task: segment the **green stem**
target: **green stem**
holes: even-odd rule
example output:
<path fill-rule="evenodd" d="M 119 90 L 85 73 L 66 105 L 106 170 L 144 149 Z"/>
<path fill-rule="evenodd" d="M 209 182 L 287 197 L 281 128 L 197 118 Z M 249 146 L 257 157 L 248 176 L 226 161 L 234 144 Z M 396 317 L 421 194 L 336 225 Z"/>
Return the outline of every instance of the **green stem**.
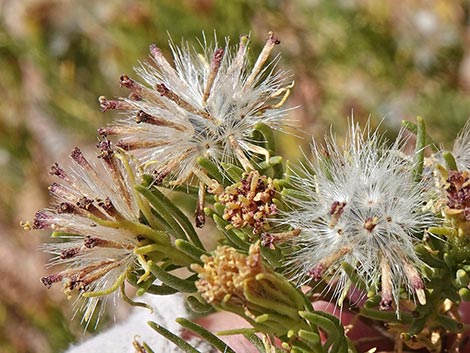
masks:
<path fill-rule="evenodd" d="M 150 310 L 151 313 L 153 313 L 153 307 L 148 304 L 142 302 L 138 302 L 134 301 L 130 298 L 129 298 L 125 292 L 125 287 L 124 282 L 123 282 L 120 287 L 120 292 L 123 299 L 126 303 L 132 306 L 138 307 L 142 307 L 147 309 Z"/>
<path fill-rule="evenodd" d="M 116 280 L 111 287 L 102 290 L 89 292 L 85 292 L 81 294 L 83 297 L 88 298 L 103 296 L 108 295 L 112 293 L 118 289 L 119 287 L 124 281 L 127 275 L 126 271 L 124 271 Z"/>

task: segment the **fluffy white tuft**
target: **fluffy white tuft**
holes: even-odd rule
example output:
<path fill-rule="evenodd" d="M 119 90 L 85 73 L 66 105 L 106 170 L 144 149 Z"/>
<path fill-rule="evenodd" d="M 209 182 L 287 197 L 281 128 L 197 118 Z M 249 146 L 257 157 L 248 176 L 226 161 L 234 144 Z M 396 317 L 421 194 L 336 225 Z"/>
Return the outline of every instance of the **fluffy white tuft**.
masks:
<path fill-rule="evenodd" d="M 214 46 L 208 44 L 205 37 L 201 43 L 202 53 L 185 43 L 178 47 L 170 42 L 174 65 L 170 64 L 156 46 L 151 46 L 152 63 L 144 63 L 135 70 L 145 82 L 144 86 L 125 76 L 124 86 L 130 89 L 132 98 L 111 102 L 101 97 L 103 110 L 112 109 L 122 109 L 126 116 L 107 128 L 100 129 L 103 134 L 116 135 L 120 138 L 118 146 L 132 151 L 143 163 L 147 171 L 165 176 L 170 173 L 175 184 L 185 181 L 197 167 L 198 158 L 204 156 L 216 162 L 239 160 L 246 165 L 247 157 L 250 153 L 260 153 L 260 149 L 253 146 L 250 136 L 258 123 L 265 124 L 274 129 L 280 129 L 287 111 L 281 108 L 289 93 L 286 72 L 275 70 L 279 57 L 268 63 L 268 57 L 273 48 L 279 41 L 270 33 L 265 46 L 253 67 L 248 64 L 248 37 L 243 35 L 237 48 L 232 48 L 227 38 L 224 46 L 219 46 L 216 37 Z"/>
<path fill-rule="evenodd" d="M 312 279 L 329 278 L 329 283 L 338 297 L 348 289 L 349 278 L 340 264 L 344 262 L 352 266 L 369 288 L 381 282 L 383 307 L 387 308 L 394 302 L 397 307 L 401 286 L 413 296 L 424 287 L 419 273 L 422 263 L 415 253 L 414 245 L 432 219 L 431 215 L 422 211 L 428 185 L 426 181 L 418 182 L 414 181 L 413 164 L 404 157 L 401 148 L 405 141 L 401 133 L 394 144 L 390 146 L 368 127 L 363 132 L 357 125 L 352 124 L 347 138 L 342 148 L 331 138 L 327 140 L 324 150 L 313 142 L 313 161 L 306 163 L 302 171 L 293 178 L 296 187 L 306 195 L 305 199 L 290 199 L 297 207 L 286 214 L 286 223 L 293 228 L 300 229 L 301 233 L 294 241 L 295 251 L 289 259 L 287 264 L 290 274 L 299 285 L 305 284 Z"/>

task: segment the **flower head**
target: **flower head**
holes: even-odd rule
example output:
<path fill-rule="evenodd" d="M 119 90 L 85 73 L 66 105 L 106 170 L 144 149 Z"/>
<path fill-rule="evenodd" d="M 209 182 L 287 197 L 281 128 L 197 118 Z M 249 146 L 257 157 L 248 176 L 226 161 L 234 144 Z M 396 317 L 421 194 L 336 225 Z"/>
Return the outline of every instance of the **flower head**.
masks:
<path fill-rule="evenodd" d="M 302 285 L 313 279 L 330 278 L 329 282 L 332 287 L 336 282 L 335 295 L 341 295 L 347 287 L 348 277 L 340 264 L 344 262 L 356 269 L 357 273 L 369 288 L 381 280 L 381 309 L 389 309 L 394 302 L 397 307 L 402 284 L 412 296 L 416 295 L 421 303 L 425 302 L 424 285 L 420 275 L 421 262 L 415 252 L 416 235 L 421 235 L 431 220 L 431 215 L 421 211 L 425 200 L 426 181 L 414 182 L 413 163 L 403 157 L 400 149 L 404 141 L 400 135 L 391 147 L 387 147 L 376 133 L 370 133 L 368 128 L 364 133 L 353 123 L 343 149 L 332 140 L 327 142 L 325 150 L 313 145 L 314 160 L 308 163 L 303 173 L 294 178 L 294 182 L 305 195 L 305 199 L 291 199 L 299 207 L 287 213 L 287 224 L 301 232 L 293 241 L 297 249 L 290 258 L 288 263 L 294 278 Z"/>
<path fill-rule="evenodd" d="M 439 210 L 447 219 L 452 221 L 452 225 L 459 229 L 459 233 L 467 234 L 470 228 L 470 160 L 469 156 L 470 152 L 470 122 L 467 122 L 458 135 L 454 143 L 452 153 L 444 151 L 439 151 L 431 160 L 431 164 L 433 168 L 435 179 L 436 192 L 441 196 L 435 206 L 436 214 Z M 447 165 L 446 169 L 443 165 Z"/>
<path fill-rule="evenodd" d="M 258 171 L 251 171 L 243 174 L 241 181 L 227 187 L 218 197 L 218 201 L 225 206 L 223 218 L 228 221 L 236 228 L 242 228 L 248 226 L 252 227 L 253 234 L 257 234 L 269 228 L 268 218 L 277 213 L 277 208 L 273 201 L 276 191 L 272 179 L 264 175 L 260 175 Z"/>
<path fill-rule="evenodd" d="M 247 300 L 245 294 L 245 286 L 252 287 L 257 286 L 256 276 L 261 273 L 268 271 L 262 263 L 259 246 L 252 246 L 250 252 L 249 256 L 239 253 L 233 248 L 225 246 L 221 246 L 216 249 L 214 256 L 203 256 L 204 267 L 195 264 L 191 267 L 198 273 L 200 278 L 196 283 L 199 292 L 208 303 L 221 303 L 225 301 L 229 301 L 235 305 L 242 307 L 246 304 Z"/>
<path fill-rule="evenodd" d="M 66 295 L 75 290 L 79 295 L 75 304 L 77 311 L 83 312 L 83 321 L 88 323 L 99 304 L 101 298 L 114 291 L 124 282 L 128 271 L 133 269 L 137 261 L 134 249 L 138 246 L 142 236 L 133 229 L 132 224 L 138 224 L 141 200 L 132 187 L 138 182 L 138 173 L 136 165 L 124 153 L 115 150 L 107 140 L 99 143 L 102 168 L 99 168 L 85 157 L 79 149 L 75 148 L 72 153 L 73 167 L 68 171 L 54 163 L 50 172 L 61 181 L 51 184 L 49 189 L 55 200 L 54 207 L 37 212 L 31 229 L 49 229 L 64 238 L 67 242 L 50 244 L 45 247 L 47 251 L 55 255 L 52 261 L 52 265 L 66 264 L 66 269 L 42 278 L 43 285 L 49 286 L 62 281 Z"/>
<path fill-rule="evenodd" d="M 233 312 L 243 317 L 262 332 L 283 335 L 292 330 L 303 328 L 305 324 L 299 315 L 299 310 L 304 309 L 305 302 L 302 294 L 296 289 L 282 276 L 276 273 L 267 265 L 263 263 L 259 242 L 250 246 L 248 254 L 241 254 L 233 248 L 226 246 L 219 246 L 211 256 L 202 255 L 203 266 L 194 263 L 191 267 L 199 275 L 199 279 L 195 283 L 198 291 L 207 302 L 221 309 Z"/>
<path fill-rule="evenodd" d="M 170 42 L 174 63 L 174 67 L 165 59 L 158 47 L 151 45 L 150 50 L 154 66 L 146 62 L 135 70 L 146 84 L 140 84 L 126 75 L 121 76 L 121 85 L 130 90 L 130 97 L 112 101 L 100 96 L 102 110 L 116 109 L 125 112 L 125 117 L 112 125 L 99 130 L 102 135 L 117 135 L 120 139 L 117 144 L 122 148 L 133 152 L 143 163 L 147 171 L 155 172 L 160 179 L 171 173 L 174 184 L 183 183 L 197 168 L 197 159 L 204 156 L 218 162 L 227 159 L 238 159 L 245 168 L 249 170 L 250 164 L 247 154 L 252 153 L 270 155 L 267 151 L 250 142 L 250 134 L 258 123 L 263 123 L 273 128 L 279 128 L 285 111 L 280 109 L 288 95 L 290 87 L 285 84 L 286 73 L 273 71 L 277 60 L 266 65 L 270 53 L 279 40 L 271 33 L 253 68 L 248 69 L 248 36 L 242 36 L 237 51 L 233 53 L 228 41 L 223 49 L 216 44 L 213 49 L 204 40 L 203 52 L 199 53 L 187 44 L 179 48 Z"/>

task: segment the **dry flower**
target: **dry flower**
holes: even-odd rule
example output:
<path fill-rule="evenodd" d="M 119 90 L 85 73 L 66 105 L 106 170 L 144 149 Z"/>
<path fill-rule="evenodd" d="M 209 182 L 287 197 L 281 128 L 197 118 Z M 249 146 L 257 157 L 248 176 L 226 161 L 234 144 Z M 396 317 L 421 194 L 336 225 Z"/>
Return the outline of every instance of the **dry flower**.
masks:
<path fill-rule="evenodd" d="M 198 158 L 203 156 L 212 159 L 218 166 L 220 161 L 239 160 L 245 169 L 253 169 L 248 158 L 249 153 L 262 154 L 269 158 L 268 151 L 250 142 L 250 134 L 257 123 L 263 123 L 274 129 L 280 128 L 285 112 L 282 108 L 291 88 L 286 83 L 286 72 L 275 71 L 278 58 L 268 64 L 268 56 L 279 41 L 271 32 L 252 69 L 248 68 L 248 36 L 241 36 L 237 51 L 233 52 L 227 39 L 225 47 L 219 47 L 217 43 L 212 48 L 204 38 L 201 54 L 187 43 L 179 47 L 170 42 L 174 63 L 173 68 L 157 46 L 151 45 L 150 50 L 154 65 L 144 63 L 135 70 L 147 84 L 143 85 L 126 75 L 121 76 L 121 86 L 130 89 L 130 97 L 117 100 L 110 100 L 100 96 L 100 103 L 103 111 L 113 109 L 123 111 L 126 116 L 109 127 L 98 129 L 101 135 L 117 135 L 120 139 L 117 145 L 126 150 L 131 151 L 141 160 L 146 170 L 155 173 L 158 182 L 170 174 L 174 184 L 181 184 L 193 173 L 201 173 L 197 164 Z"/>
<path fill-rule="evenodd" d="M 308 163 L 302 174 L 294 178 L 294 182 L 305 195 L 306 199 L 291 199 L 299 208 L 286 213 L 286 223 L 295 229 L 300 229 L 301 233 L 292 240 L 297 248 L 287 263 L 291 275 L 300 285 L 323 278 L 329 278 L 329 285 L 335 287 L 335 296 L 342 296 L 348 287 L 349 278 L 340 263 L 345 262 L 354 268 L 369 288 L 381 283 L 381 309 L 389 310 L 394 302 L 397 310 L 402 286 L 422 304 L 426 301 L 423 282 L 420 273 L 423 264 L 416 254 L 414 246 L 432 219 L 432 215 L 422 210 L 426 200 L 427 181 L 414 182 L 414 165 L 404 158 L 400 150 L 404 142 L 401 134 L 389 148 L 375 132 L 371 133 L 368 128 L 363 132 L 352 123 L 344 147 L 340 148 L 333 139 L 328 141 L 324 150 L 313 144 L 314 161 Z"/>
<path fill-rule="evenodd" d="M 106 295 L 115 291 L 124 281 L 128 272 L 134 268 L 139 259 L 134 251 L 146 237 L 152 237 L 152 230 L 140 223 L 139 219 L 141 210 L 146 210 L 145 203 L 133 188 L 139 181 L 139 173 L 136 165 L 125 152 L 114 149 L 109 141 L 103 140 L 99 145 L 102 168 L 98 168 L 94 163 L 86 158 L 78 148 L 74 149 L 71 155 L 74 166 L 67 171 L 55 163 L 51 169 L 51 174 L 58 178 L 61 182 L 51 184 L 49 189 L 55 200 L 53 208 L 38 211 L 30 228 L 35 229 L 50 229 L 57 236 L 67 241 L 45 245 L 45 249 L 55 255 L 50 265 L 67 265 L 66 269 L 42 278 L 43 284 L 49 287 L 55 283 L 62 282 L 67 296 L 73 291 L 79 292 L 75 304 L 77 312 L 83 312 L 83 321 L 88 324 L 92 316 L 102 299 L 106 300 Z M 104 306 L 100 310 L 101 315 Z"/>

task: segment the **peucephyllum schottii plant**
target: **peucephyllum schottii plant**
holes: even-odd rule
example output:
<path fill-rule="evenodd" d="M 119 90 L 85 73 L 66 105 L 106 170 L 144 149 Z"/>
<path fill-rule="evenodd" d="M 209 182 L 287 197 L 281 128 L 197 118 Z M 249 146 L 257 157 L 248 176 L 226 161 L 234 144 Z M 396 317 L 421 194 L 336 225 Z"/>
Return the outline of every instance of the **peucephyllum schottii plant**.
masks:
<path fill-rule="evenodd" d="M 115 122 L 99 129 L 98 156 L 87 156 L 75 147 L 70 168 L 54 164 L 50 172 L 58 180 L 50 186 L 53 206 L 37 212 L 33 221 L 22 224 L 29 229 L 49 229 L 58 241 L 44 246 L 54 256 L 51 264 L 58 270 L 40 280 L 48 287 L 61 283 L 66 295 L 74 299 L 75 311 L 86 326 L 102 317 L 105 302 L 115 294 L 132 305 L 147 306 L 127 296 L 126 284 L 136 287 L 137 295 L 182 293 L 191 311 L 203 316 L 218 311 L 236 313 L 251 326 L 212 333 L 187 318 L 174 318 L 179 324 L 198 335 L 220 352 L 235 352 L 217 336 L 243 333 L 259 352 L 357 352 L 361 341 L 391 342 L 396 351 L 425 349 L 431 352 L 459 352 L 467 326 L 461 322 L 460 304 L 470 299 L 470 124 L 458 135 L 452 152 L 443 150 L 427 135 L 424 120 L 418 116 L 416 124 L 407 121 L 395 141 L 387 141 L 379 131 L 350 121 L 346 138 L 341 145 L 332 133 L 322 144 L 314 140 L 302 161 L 286 161 L 276 153 L 276 136 L 289 122 L 285 103 L 293 86 L 292 76 L 278 68 L 279 57 L 270 58 L 280 40 L 271 32 L 257 58 L 249 59 L 249 36 L 242 36 L 234 48 L 227 38 L 224 45 L 203 38 L 198 47 L 170 44 L 174 60 L 168 61 L 157 46 L 150 45 L 151 60 L 136 67 L 137 79 L 123 74 L 119 83 L 130 91 L 128 97 L 115 99 L 98 98 L 103 111 L 119 111 Z M 148 325 L 186 352 L 199 352 L 182 338 L 153 322 Z M 377 337 L 348 337 L 349 332 L 362 323 L 375 328 Z M 185 199 L 195 200 L 194 217 L 187 215 Z M 198 230 L 211 222 L 210 237 L 218 242 L 211 248 L 206 230 Z M 314 309 L 319 302 L 330 303 L 331 311 Z M 151 352 L 151 346 L 134 343 L 139 352 Z M 346 313 L 354 318 L 347 324 L 340 321 Z"/>

